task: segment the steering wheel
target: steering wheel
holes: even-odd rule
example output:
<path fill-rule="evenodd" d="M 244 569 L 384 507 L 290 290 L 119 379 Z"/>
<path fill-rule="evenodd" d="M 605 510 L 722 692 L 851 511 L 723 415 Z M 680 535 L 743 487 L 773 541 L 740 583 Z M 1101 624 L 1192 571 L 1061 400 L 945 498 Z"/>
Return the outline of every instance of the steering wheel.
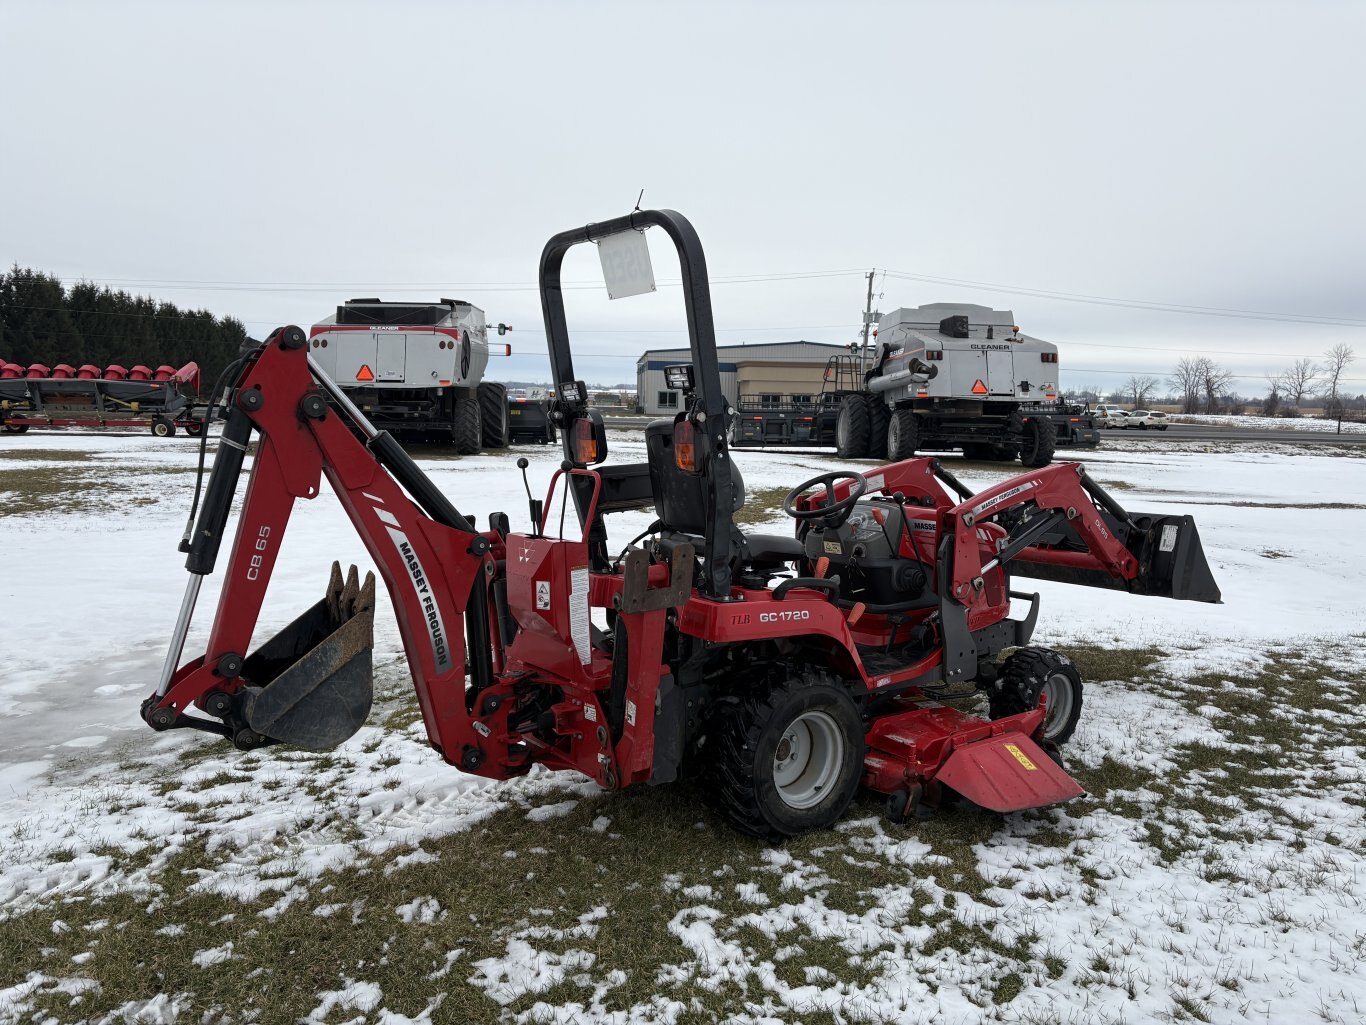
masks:
<path fill-rule="evenodd" d="M 858 501 L 867 490 L 867 478 L 856 472 L 838 472 L 814 477 L 793 489 L 784 499 L 783 512 L 800 522 L 824 519 L 829 526 L 836 527 L 842 525 L 849 517 Z M 799 509 L 796 504 L 802 494 L 818 485 L 823 485 L 825 489 L 825 502 L 808 509 Z M 845 480 L 853 481 L 853 485 L 848 496 L 836 502 L 834 498 L 836 484 Z"/>

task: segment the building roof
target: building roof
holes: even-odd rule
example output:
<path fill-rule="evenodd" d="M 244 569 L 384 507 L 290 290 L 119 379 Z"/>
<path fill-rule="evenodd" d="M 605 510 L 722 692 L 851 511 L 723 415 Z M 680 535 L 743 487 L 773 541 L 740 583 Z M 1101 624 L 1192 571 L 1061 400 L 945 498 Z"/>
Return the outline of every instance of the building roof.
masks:
<path fill-rule="evenodd" d="M 803 362 L 824 363 L 830 356 L 848 352 L 848 345 L 843 345 L 798 340 L 794 341 L 717 346 L 717 357 L 731 363 L 737 363 L 794 360 Z M 637 361 L 638 370 L 645 368 L 648 363 L 664 360 L 686 360 L 691 358 L 691 351 L 688 346 L 674 348 L 646 350 Z"/>

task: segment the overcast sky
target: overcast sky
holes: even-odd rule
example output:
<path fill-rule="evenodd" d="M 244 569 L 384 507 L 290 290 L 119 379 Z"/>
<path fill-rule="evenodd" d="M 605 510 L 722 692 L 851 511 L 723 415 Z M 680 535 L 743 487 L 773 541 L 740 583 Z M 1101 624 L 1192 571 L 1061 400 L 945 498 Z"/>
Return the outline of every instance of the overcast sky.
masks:
<path fill-rule="evenodd" d="M 0 260 L 238 316 L 258 338 L 280 322 L 313 323 L 348 296 L 469 299 L 514 328 L 514 355 L 490 369 L 505 380 L 549 377 L 535 278 L 540 248 L 553 232 L 627 212 L 645 188 L 644 205 L 672 207 L 693 220 L 708 254 L 720 342 L 855 339 L 868 271 L 874 267 L 881 310 L 945 300 L 1012 308 L 1025 331 L 1060 343 L 1065 386 L 1114 384 L 1135 370 L 1164 376 L 1183 353 L 1211 354 L 1239 375 L 1244 394 L 1264 392 L 1263 374 L 1343 341 L 1358 348 L 1352 391 L 1366 390 L 1366 4 L 1358 3 L 633 3 L 94 3 L 0 0 Z M 659 294 L 609 303 L 600 286 L 572 291 L 569 315 L 581 375 L 605 383 L 631 380 L 641 350 L 685 341 L 676 259 L 651 232 Z M 1030 294 L 1041 292 L 1330 319 L 1339 325 L 1158 311 Z M 596 255 L 582 248 L 566 262 L 566 281 L 600 284 Z"/>

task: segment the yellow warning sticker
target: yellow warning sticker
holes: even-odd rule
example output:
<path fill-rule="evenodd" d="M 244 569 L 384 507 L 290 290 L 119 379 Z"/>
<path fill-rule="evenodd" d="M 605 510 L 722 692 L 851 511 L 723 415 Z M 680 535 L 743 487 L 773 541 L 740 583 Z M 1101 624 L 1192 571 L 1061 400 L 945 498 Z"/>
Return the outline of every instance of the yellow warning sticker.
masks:
<path fill-rule="evenodd" d="M 1015 744 L 1006 744 L 1005 747 L 1026 770 L 1031 771 L 1037 771 L 1037 767 Z"/>

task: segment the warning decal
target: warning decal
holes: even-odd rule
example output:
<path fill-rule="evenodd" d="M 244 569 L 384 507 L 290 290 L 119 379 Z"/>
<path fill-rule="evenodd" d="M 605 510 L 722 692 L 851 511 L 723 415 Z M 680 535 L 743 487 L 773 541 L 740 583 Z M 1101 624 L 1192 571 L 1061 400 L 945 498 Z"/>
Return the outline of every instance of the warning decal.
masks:
<path fill-rule="evenodd" d="M 374 381 L 374 374 L 369 366 L 363 364 L 356 374 L 356 380 L 361 381 Z"/>
<path fill-rule="evenodd" d="M 975 394 L 984 395 L 988 393 L 988 390 L 982 379 L 977 379 L 971 389 L 972 393 Z"/>
<path fill-rule="evenodd" d="M 550 607 L 550 585 L 549 581 L 536 581 L 536 608 L 539 610 L 548 610 Z"/>
<path fill-rule="evenodd" d="M 1015 744 L 1005 744 L 1006 750 L 1012 754 L 1027 771 L 1037 771 L 1037 766 Z"/>
<path fill-rule="evenodd" d="M 589 572 L 586 566 L 571 569 L 571 587 L 569 606 L 571 633 L 575 649 L 581 664 L 586 665 L 591 661 L 590 621 L 589 604 Z"/>

